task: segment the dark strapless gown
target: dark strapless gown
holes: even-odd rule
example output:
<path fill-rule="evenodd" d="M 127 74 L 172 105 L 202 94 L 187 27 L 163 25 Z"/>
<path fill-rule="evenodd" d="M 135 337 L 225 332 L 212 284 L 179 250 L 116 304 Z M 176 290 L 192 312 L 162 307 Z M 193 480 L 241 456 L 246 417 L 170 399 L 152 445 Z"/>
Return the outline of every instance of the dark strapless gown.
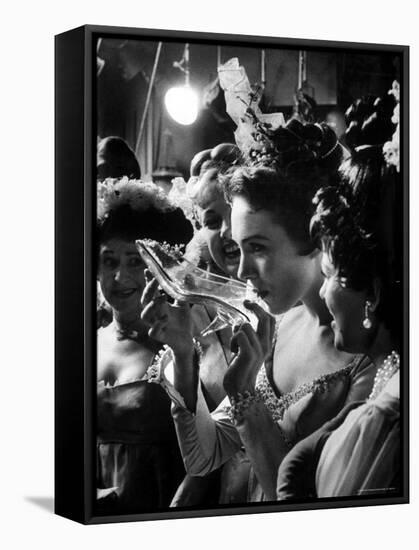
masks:
<path fill-rule="evenodd" d="M 168 507 L 173 496 L 185 473 L 170 412 L 170 402 L 165 392 L 160 386 L 140 380 L 134 382 L 113 386 L 106 386 L 102 383 L 98 383 L 97 404 L 97 477 L 98 497 L 96 502 L 97 514 L 126 514 L 160 510 Z"/>

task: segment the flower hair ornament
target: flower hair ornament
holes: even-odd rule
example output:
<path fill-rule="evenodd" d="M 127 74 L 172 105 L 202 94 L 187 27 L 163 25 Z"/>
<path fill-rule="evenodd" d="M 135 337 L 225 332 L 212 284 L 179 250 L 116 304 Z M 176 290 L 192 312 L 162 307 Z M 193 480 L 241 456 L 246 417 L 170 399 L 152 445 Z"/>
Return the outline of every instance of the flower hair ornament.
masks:
<path fill-rule="evenodd" d="M 136 212 L 143 212 L 151 208 L 164 212 L 174 210 L 175 206 L 170 202 L 162 190 L 153 183 L 130 179 L 125 176 L 119 179 L 108 178 L 97 185 L 97 219 L 99 223 L 107 218 L 111 212 L 123 207 L 127 207 Z"/>
<path fill-rule="evenodd" d="M 182 210 L 185 216 L 192 224 L 195 232 L 200 227 L 195 206 L 193 200 L 192 188 L 195 182 L 198 178 L 196 176 L 192 176 L 187 183 L 183 177 L 175 177 L 172 181 L 172 186 L 169 192 L 168 197 L 173 205 L 174 205 Z"/>
<path fill-rule="evenodd" d="M 294 118 L 285 123 L 283 113 L 262 114 L 259 106 L 260 98 L 260 88 L 254 90 L 250 85 L 245 69 L 240 66 L 237 58 L 233 58 L 225 64 L 220 66 L 219 71 L 220 84 L 224 91 L 227 111 L 237 126 L 235 134 L 236 143 L 250 164 L 272 165 L 276 168 L 284 168 L 291 162 L 295 160 L 302 160 L 333 161 L 334 156 L 341 158 L 342 148 L 335 133 L 326 123 L 304 124 Z"/>
<path fill-rule="evenodd" d="M 396 167 L 396 171 L 399 172 L 400 170 L 399 147 L 400 149 L 400 85 L 398 81 L 394 81 L 391 89 L 387 94 L 393 96 L 396 102 L 391 120 L 392 123 L 396 125 L 391 141 L 387 141 L 383 146 L 383 152 L 384 158 L 388 166 L 394 165 Z"/>
<path fill-rule="evenodd" d="M 253 88 L 251 86 L 244 67 L 240 66 L 238 58 L 232 58 L 218 68 L 218 74 L 221 87 L 224 91 L 227 113 L 237 126 L 235 133 L 235 140 L 237 145 L 245 156 L 249 154 L 250 150 L 257 150 L 263 147 L 255 132 L 255 126 L 256 122 L 273 130 L 285 125 L 285 120 L 282 113 L 263 114 L 260 109 L 259 104 L 261 97 L 261 88 Z"/>

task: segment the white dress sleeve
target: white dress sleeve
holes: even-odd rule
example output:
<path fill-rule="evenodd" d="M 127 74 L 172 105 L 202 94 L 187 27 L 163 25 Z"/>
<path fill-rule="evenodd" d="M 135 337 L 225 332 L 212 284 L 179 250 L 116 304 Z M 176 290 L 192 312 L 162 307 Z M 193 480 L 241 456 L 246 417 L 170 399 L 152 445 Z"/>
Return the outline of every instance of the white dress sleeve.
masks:
<path fill-rule="evenodd" d="M 233 455 L 239 451 L 242 445 L 239 435 L 228 414 L 230 403 L 227 396 L 212 414 L 209 411 L 200 387 L 198 389 L 197 405 L 195 414 L 178 403 L 172 402 L 172 415 L 174 420 L 178 441 L 186 470 L 192 476 L 205 476 L 210 472 L 217 469 L 230 459 Z"/>

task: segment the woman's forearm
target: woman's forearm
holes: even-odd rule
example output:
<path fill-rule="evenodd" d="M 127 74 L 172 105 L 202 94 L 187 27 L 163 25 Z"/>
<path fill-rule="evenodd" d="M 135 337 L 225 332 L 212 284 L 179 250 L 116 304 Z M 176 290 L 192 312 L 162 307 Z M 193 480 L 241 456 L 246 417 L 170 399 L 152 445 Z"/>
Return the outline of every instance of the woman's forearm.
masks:
<path fill-rule="evenodd" d="M 173 384 L 175 388 L 182 396 L 189 411 L 195 414 L 196 408 L 199 373 L 199 369 L 196 358 L 196 353 L 192 345 L 190 347 L 179 352 L 179 351 L 174 352 L 174 359 L 173 370 L 174 382 Z"/>
<path fill-rule="evenodd" d="M 255 474 L 267 499 L 272 501 L 276 500 L 276 495 L 277 477 L 278 469 L 283 459 L 290 450 L 290 444 L 284 436 L 279 426 L 272 418 L 262 401 L 255 401 L 243 410 L 243 414 L 236 415 L 236 427 L 246 451 L 246 453 L 251 463 Z"/>
<path fill-rule="evenodd" d="M 238 433 L 231 421 L 228 414 L 228 398 L 211 414 L 208 409 L 202 391 L 198 388 L 195 414 L 181 406 L 177 404 L 172 406 L 172 414 L 175 424 L 179 445 L 186 469 L 189 474 L 196 476 L 203 476 L 220 467 L 236 453 L 241 449 L 241 441 Z"/>

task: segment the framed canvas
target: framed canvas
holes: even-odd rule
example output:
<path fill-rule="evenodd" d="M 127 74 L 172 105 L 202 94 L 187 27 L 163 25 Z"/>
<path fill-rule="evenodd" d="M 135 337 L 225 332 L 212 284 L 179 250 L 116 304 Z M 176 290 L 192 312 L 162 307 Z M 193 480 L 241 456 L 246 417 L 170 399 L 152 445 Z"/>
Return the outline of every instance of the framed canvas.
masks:
<path fill-rule="evenodd" d="M 55 513 L 85 524 L 402 503 L 409 500 L 408 189 L 408 46 L 403 46 L 93 26 L 87 25 L 56 36 L 56 227 Z"/>

